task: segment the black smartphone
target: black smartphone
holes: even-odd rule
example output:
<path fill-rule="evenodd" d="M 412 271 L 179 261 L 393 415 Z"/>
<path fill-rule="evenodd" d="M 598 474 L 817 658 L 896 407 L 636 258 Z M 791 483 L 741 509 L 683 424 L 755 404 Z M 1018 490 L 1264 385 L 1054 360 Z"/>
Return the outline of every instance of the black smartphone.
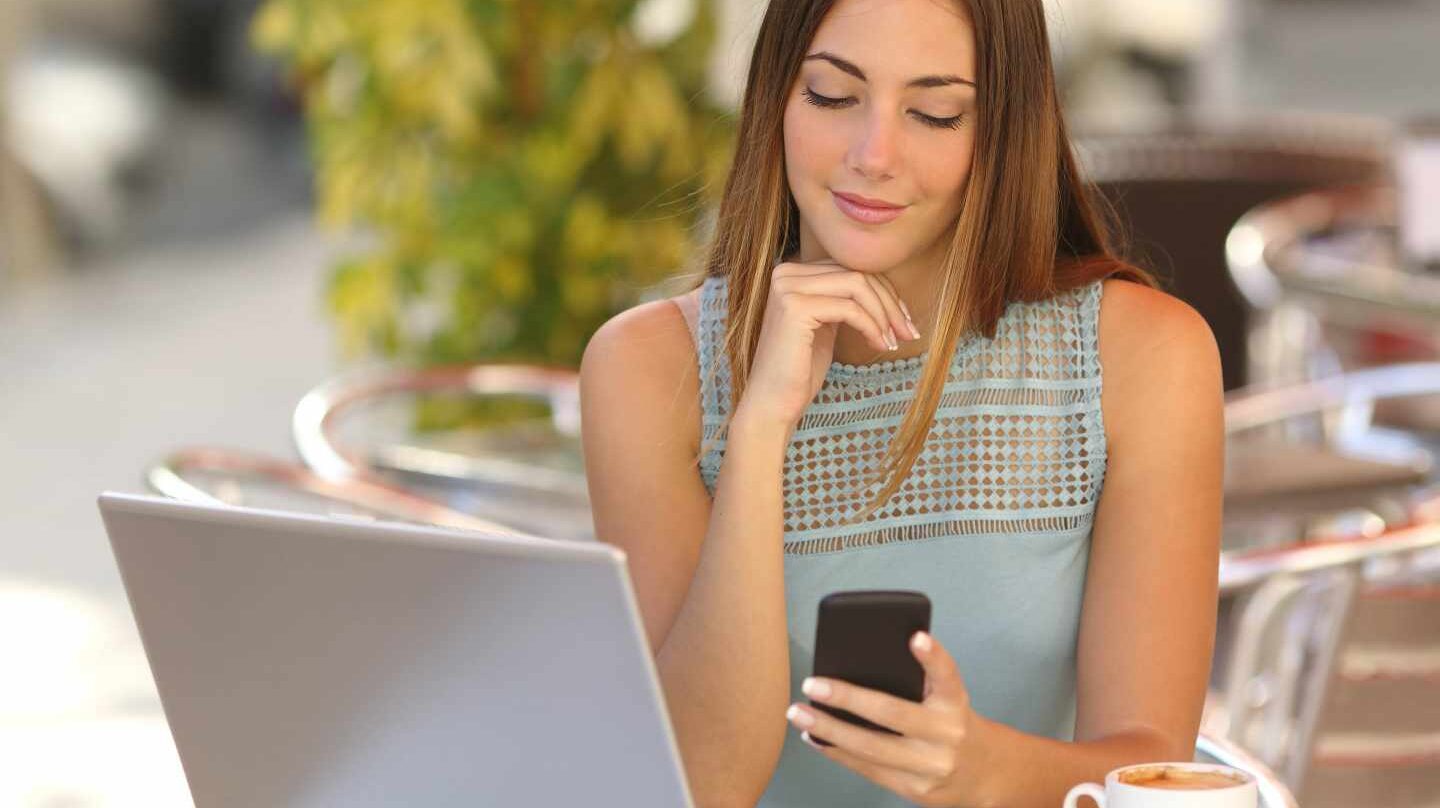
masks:
<path fill-rule="evenodd" d="M 851 590 L 831 593 L 822 599 L 818 608 L 813 675 L 845 681 L 916 702 L 923 701 L 924 670 L 910 649 L 909 640 L 916 631 L 930 631 L 931 603 L 926 594 L 916 591 L 884 590 Z M 842 709 L 810 701 L 812 707 L 859 726 L 899 734 Z M 810 738 L 820 745 L 833 745 L 811 733 Z"/>

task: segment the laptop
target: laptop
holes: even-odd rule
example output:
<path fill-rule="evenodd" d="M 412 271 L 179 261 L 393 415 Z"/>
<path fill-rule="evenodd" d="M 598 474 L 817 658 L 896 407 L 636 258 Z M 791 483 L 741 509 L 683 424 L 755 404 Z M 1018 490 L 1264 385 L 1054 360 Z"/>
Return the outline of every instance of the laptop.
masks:
<path fill-rule="evenodd" d="M 374 521 L 360 521 L 107 493 L 98 502 L 196 808 L 310 806 L 693 806 L 621 549 L 612 546 Z"/>

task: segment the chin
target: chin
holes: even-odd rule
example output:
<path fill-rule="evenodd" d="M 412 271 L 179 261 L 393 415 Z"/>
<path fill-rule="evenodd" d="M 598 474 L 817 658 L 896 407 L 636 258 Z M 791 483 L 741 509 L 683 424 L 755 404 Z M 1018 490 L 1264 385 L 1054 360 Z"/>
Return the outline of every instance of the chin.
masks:
<path fill-rule="evenodd" d="M 877 273 L 887 271 L 901 264 L 913 255 L 914 251 L 909 245 L 892 236 L 873 233 L 853 233 L 817 235 L 816 239 L 829 257 L 844 266 L 855 271 Z"/>

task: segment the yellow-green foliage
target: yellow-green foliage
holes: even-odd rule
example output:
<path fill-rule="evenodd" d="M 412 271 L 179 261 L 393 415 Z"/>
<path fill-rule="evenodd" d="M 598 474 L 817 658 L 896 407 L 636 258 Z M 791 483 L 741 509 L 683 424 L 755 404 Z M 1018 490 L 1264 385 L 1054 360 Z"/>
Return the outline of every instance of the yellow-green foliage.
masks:
<path fill-rule="evenodd" d="M 370 234 L 374 246 L 341 262 L 334 271 L 329 294 L 348 350 L 374 349 L 412 361 L 442 363 L 500 359 L 575 365 L 590 334 L 614 312 L 633 303 L 640 290 L 680 268 L 696 250 L 695 224 L 722 184 L 733 135 L 732 121 L 705 101 L 704 83 L 713 19 L 708 0 L 701 0 L 693 23 L 667 44 L 652 46 L 638 41 L 629 24 L 638 0 L 268 0 L 253 24 L 255 43 L 289 63 L 303 96 L 315 163 L 319 217 L 323 224 Z"/>

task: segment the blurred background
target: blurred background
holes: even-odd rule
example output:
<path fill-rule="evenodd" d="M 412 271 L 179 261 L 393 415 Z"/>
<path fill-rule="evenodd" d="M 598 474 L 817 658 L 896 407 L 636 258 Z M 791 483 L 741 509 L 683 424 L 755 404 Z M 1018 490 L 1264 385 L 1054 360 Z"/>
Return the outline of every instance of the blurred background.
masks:
<path fill-rule="evenodd" d="M 665 293 L 692 264 L 728 164 L 736 104 L 762 0 L 2 0 L 0 17 L 0 654 L 0 806 L 183 806 L 191 800 L 93 500 L 105 489 L 472 526 L 496 523 L 581 541 L 591 537 L 578 449 L 573 373 L 588 335 L 614 312 Z M 1440 0 L 1049 0 L 1056 67 L 1082 162 L 1133 227 L 1131 251 L 1208 317 L 1222 345 L 1232 412 L 1222 633 L 1206 730 L 1253 753 L 1309 804 L 1440 805 L 1440 599 L 1435 566 L 1436 343 L 1440 313 L 1433 216 L 1403 217 L 1426 192 L 1419 180 L 1440 73 Z"/>

